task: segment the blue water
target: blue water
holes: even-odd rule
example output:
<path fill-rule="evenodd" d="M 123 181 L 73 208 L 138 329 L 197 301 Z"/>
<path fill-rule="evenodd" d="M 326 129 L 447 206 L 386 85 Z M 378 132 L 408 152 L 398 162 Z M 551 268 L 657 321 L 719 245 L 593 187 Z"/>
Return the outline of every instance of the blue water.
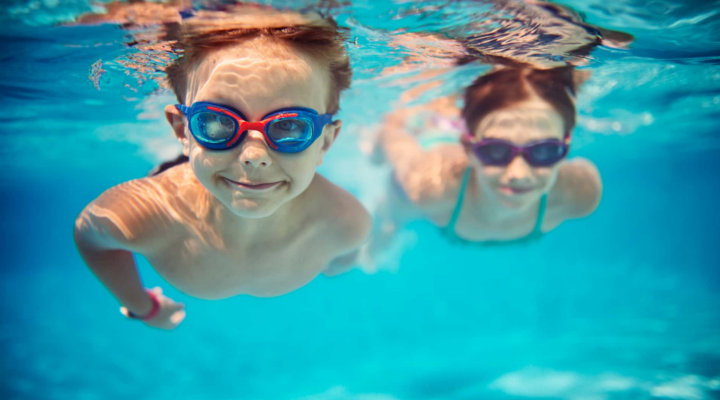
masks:
<path fill-rule="evenodd" d="M 718 2 L 562 2 L 585 14 L 587 21 L 635 34 L 631 50 L 597 49 L 587 67 L 593 74 L 579 96 L 580 123 L 575 135 L 573 154 L 594 160 L 603 176 L 604 194 L 599 209 L 588 218 L 564 224 L 537 244 L 526 247 L 479 249 L 451 247 L 433 228 L 419 221 L 408 228 L 416 243 L 396 260 L 400 267 L 371 274 L 357 270 L 333 279 L 321 277 L 294 293 L 271 299 L 242 297 L 210 302 L 184 296 L 162 280 L 143 259 L 138 261 L 145 286 L 161 285 L 171 298 L 187 303 L 187 320 L 174 332 L 156 331 L 120 317 L 116 302 L 81 263 L 70 234 L 76 214 L 90 201 L 110 186 L 138 177 L 177 151 L 161 114 L 162 105 L 173 100 L 149 81 L 126 75 L 116 60 L 134 51 L 124 46 L 127 33 L 111 25 L 69 28 L 56 25 L 92 8 L 87 1 L 4 2 L 0 16 L 4 29 L 1 43 L 0 183 L 3 256 L 0 273 L 0 399 L 302 399 L 306 400 L 527 399 L 720 399 L 720 212 L 720 138 L 717 134 L 720 117 L 720 17 Z M 356 76 L 341 105 L 346 128 L 319 171 L 358 196 L 369 208 L 386 188 L 387 169 L 372 165 L 357 148 L 408 85 L 398 83 L 398 76 L 378 77 L 379 71 L 402 60 L 402 51 L 387 50 L 394 29 L 441 30 L 470 18 L 460 11 L 409 13 L 417 3 L 363 2 L 344 7 L 335 14 L 359 44 L 349 46 Z M 438 92 L 451 92 L 484 70 L 480 66 L 460 67 Z M 95 85 L 87 78 L 98 59 L 107 71 Z"/>

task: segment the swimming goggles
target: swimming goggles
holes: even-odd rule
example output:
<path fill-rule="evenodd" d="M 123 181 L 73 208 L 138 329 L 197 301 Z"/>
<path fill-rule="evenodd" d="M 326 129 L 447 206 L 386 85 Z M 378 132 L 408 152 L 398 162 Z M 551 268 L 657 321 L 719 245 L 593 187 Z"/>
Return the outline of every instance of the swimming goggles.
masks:
<path fill-rule="evenodd" d="M 274 150 L 285 153 L 296 153 L 305 150 L 320 136 L 325 125 L 332 122 L 332 114 L 325 114 L 319 115 L 317 111 L 308 108 L 298 107 L 286 108 L 274 111 L 264 117 L 258 122 L 250 122 L 238 111 L 230 107 L 208 102 L 195 102 L 190 107 L 176 103 L 175 107 L 187 117 L 190 131 L 197 142 L 202 146 L 209 149 L 218 150 L 230 149 L 238 145 L 243 139 L 248 130 L 254 130 L 262 133 L 267 144 Z"/>
<path fill-rule="evenodd" d="M 509 141 L 489 138 L 474 142 L 470 135 L 465 134 L 463 139 L 469 143 L 474 154 L 484 165 L 495 166 L 506 166 L 510 164 L 516 156 L 522 155 L 528 164 L 533 167 L 548 167 L 553 165 L 562 160 L 568 154 L 569 148 L 569 140 L 550 139 L 535 141 L 522 146 L 517 145 Z"/>

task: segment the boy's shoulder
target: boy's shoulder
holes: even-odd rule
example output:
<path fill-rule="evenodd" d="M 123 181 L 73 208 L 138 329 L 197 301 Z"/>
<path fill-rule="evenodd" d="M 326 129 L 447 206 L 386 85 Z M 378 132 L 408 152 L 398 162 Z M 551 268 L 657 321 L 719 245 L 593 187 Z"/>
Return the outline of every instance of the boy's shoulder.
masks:
<path fill-rule="evenodd" d="M 312 211 L 306 214 L 306 223 L 316 226 L 320 235 L 331 242 L 333 248 L 339 249 L 341 253 L 355 249 L 367 239 L 370 233 L 372 220 L 366 208 L 352 194 L 318 174 L 317 173 L 306 193 L 310 195 L 306 199 L 309 203 Z"/>
<path fill-rule="evenodd" d="M 85 208 L 78 219 L 78 224 L 85 222 L 94 228 L 98 237 L 129 250 L 143 253 L 159 246 L 164 242 L 173 239 L 183 215 L 190 215 L 192 205 L 191 200 L 182 196 L 197 191 L 194 187 L 196 179 L 189 179 L 185 166 L 179 166 L 156 176 L 133 180 L 119 184 L 105 191 Z"/>

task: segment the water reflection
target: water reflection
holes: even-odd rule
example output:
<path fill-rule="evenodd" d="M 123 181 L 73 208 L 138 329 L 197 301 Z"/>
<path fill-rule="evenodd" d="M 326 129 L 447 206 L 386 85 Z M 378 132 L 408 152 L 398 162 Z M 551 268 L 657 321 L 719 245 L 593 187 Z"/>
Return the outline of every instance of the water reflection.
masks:
<path fill-rule="evenodd" d="M 632 42 L 633 37 L 626 33 L 597 26 L 586 23 L 578 14 L 569 7 L 540 0 L 523 1 L 505 0 L 491 1 L 493 15 L 472 27 L 478 33 L 467 36 L 464 40 L 465 46 L 471 56 L 479 57 L 494 63 L 502 63 L 510 60 L 538 68 L 560 67 L 569 64 L 577 66 L 587 64 L 591 50 L 601 44 L 608 47 L 625 48 Z"/>
<path fill-rule="evenodd" d="M 398 32 L 393 36 L 390 46 L 406 51 L 406 56 L 400 65 L 387 68 L 384 73 L 405 72 L 412 69 L 433 70 L 452 68 L 460 64 L 479 61 L 491 65 L 508 65 L 542 69 L 556 68 L 570 65 L 575 66 L 586 66 L 591 60 L 591 51 L 600 45 L 611 48 L 626 49 L 634 40 L 631 34 L 587 23 L 569 7 L 543 1 L 486 0 L 459 3 L 474 15 L 460 27 L 450 30 Z"/>

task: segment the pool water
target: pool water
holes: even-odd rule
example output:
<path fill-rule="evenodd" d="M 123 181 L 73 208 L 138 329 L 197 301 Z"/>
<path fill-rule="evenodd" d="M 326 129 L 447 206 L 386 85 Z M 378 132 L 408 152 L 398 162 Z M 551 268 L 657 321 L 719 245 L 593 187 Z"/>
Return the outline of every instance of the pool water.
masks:
<path fill-rule="evenodd" d="M 145 286 L 160 285 L 169 296 L 187 304 L 187 320 L 174 332 L 157 331 L 120 317 L 116 302 L 83 265 L 72 241 L 74 219 L 87 203 L 111 186 L 144 176 L 153 166 L 176 155 L 179 150 L 162 116 L 162 107 L 174 99 L 153 82 L 153 74 L 126 75 L 122 63 L 136 52 L 125 45 L 128 33 L 113 25 L 71 28 L 60 24 L 98 7 L 87 1 L 15 1 L 0 5 L 2 73 L 0 77 L 2 154 L 0 180 L 3 257 L 0 270 L 0 399 L 301 399 L 305 400 L 548 399 L 720 399 L 720 179 L 720 34 L 719 2 L 563 1 L 589 22 L 634 34 L 635 41 L 629 50 L 597 48 L 584 68 L 593 73 L 578 97 L 579 122 L 571 155 L 594 160 L 603 178 L 604 192 L 599 209 L 586 219 L 568 222 L 531 246 L 482 249 L 451 246 L 431 225 L 418 220 L 404 232 L 413 244 L 375 271 L 358 269 L 333 279 L 321 277 L 299 290 L 277 298 L 262 299 L 245 296 L 214 302 L 190 298 L 167 285 L 142 258 L 138 262 Z M 350 51 L 356 80 L 341 102 L 344 130 L 319 172 L 360 198 L 371 211 L 387 187 L 388 167 L 373 164 L 360 149 L 403 92 L 415 84 L 403 79 L 414 73 L 382 74 L 383 69 L 401 63 L 406 50 L 388 47 L 397 30 L 443 32 L 460 30 L 486 2 L 365 1 L 349 3 L 331 12 L 342 26 L 350 27 Z M 454 70 L 437 89 L 418 102 L 457 90 L 488 67 L 470 65 Z"/>

